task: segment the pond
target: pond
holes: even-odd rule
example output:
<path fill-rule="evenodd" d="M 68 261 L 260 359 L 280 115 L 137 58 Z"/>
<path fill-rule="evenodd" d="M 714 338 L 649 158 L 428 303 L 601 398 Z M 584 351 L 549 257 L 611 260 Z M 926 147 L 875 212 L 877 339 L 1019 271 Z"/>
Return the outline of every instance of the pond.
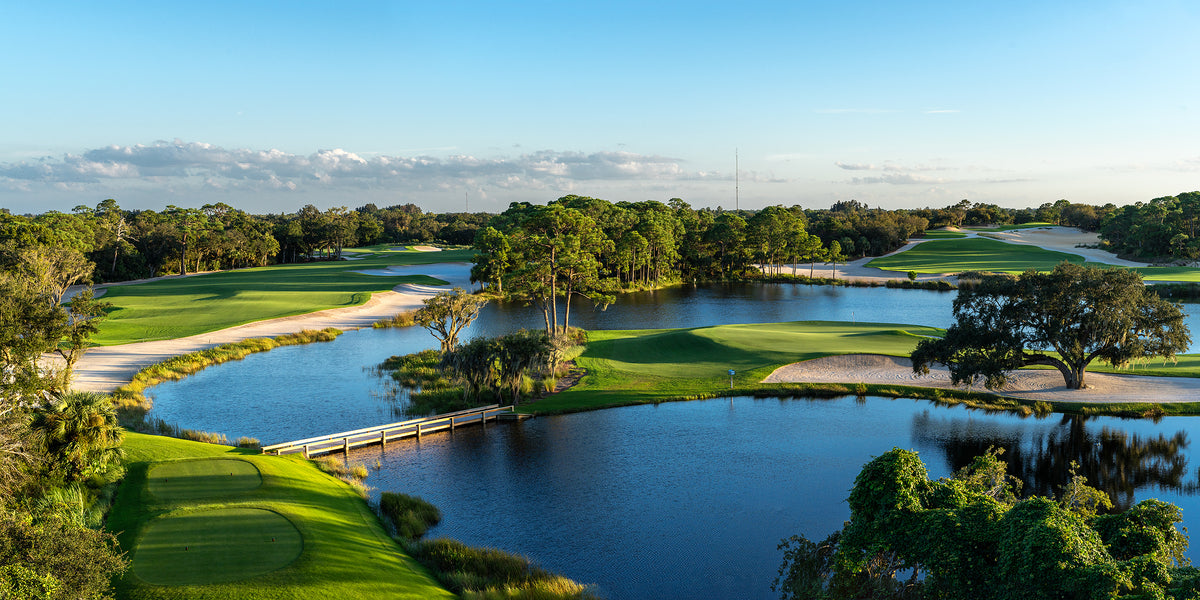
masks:
<path fill-rule="evenodd" d="M 437 347 L 427 331 L 416 327 L 403 329 L 370 329 L 347 332 L 332 342 L 280 348 L 206 370 L 181 381 L 164 383 L 147 391 L 155 406 L 149 415 L 191 429 L 220 432 L 234 439 L 240 436 L 256 437 L 266 443 L 297 439 L 385 423 L 406 417 L 382 395 L 380 381 L 368 370 L 389 357 Z M 946 327 L 952 323 L 951 306 L 956 293 L 916 290 L 773 284 L 711 284 L 621 295 L 607 310 L 593 310 L 588 304 L 577 302 L 572 305 L 572 325 L 588 329 L 676 328 L 724 324 L 808 320 L 871 321 Z M 493 303 L 486 306 L 464 337 L 500 335 L 523 328 L 542 328 L 543 318 L 537 309 L 513 303 Z M 1195 304 L 1186 305 L 1190 329 L 1200 338 L 1200 312 Z"/>
<path fill-rule="evenodd" d="M 1190 441 L 1200 432 L 1200 419 L 1177 417 L 1154 421 L 1052 416 L 1042 419 L 988 413 L 909 399 L 755 399 L 741 397 L 629 407 L 533 419 L 518 424 L 465 428 L 404 443 L 352 451 L 349 460 L 383 467 L 367 479 L 377 490 L 400 491 L 425 498 L 443 510 L 443 522 L 428 534 L 524 554 L 551 570 L 593 585 L 610 600 L 649 598 L 776 598 L 769 588 L 780 562 L 779 540 L 797 533 L 821 540 L 850 516 L 844 501 L 863 463 L 894 447 L 918 450 L 934 478 L 948 476 L 991 446 L 1004 447 L 1013 472 L 1035 493 L 1055 493 L 1066 481 L 1069 462 L 1075 460 L 1089 480 L 1110 493 L 1119 506 L 1153 496 L 1182 506 L 1185 515 L 1200 515 Z"/>
<path fill-rule="evenodd" d="M 191 429 L 225 433 L 232 440 L 242 436 L 256 437 L 266 443 L 297 439 L 400 420 L 407 418 L 384 398 L 380 380 L 369 371 L 388 357 L 438 347 L 433 337 L 424 329 L 413 327 L 401 329 L 368 329 L 347 332 L 332 342 L 280 348 L 208 369 L 181 381 L 164 383 L 147 391 L 155 406 L 149 415 Z M 892 322 L 945 327 L 951 323 L 952 292 L 774 284 L 729 284 L 679 288 L 623 295 L 606 310 L 593 310 L 587 303 L 573 303 L 571 324 L 586 329 L 622 329 L 691 327 L 734 323 L 830 320 Z M 543 328 L 543 316 L 537 309 L 516 303 L 494 303 L 487 305 L 463 337 L 500 335 L 521 328 Z"/>
<path fill-rule="evenodd" d="M 1072 459 L 1121 505 L 1152 496 L 1181 505 L 1186 515 L 1200 515 L 1190 445 L 1200 418 L 1167 418 L 1159 422 L 1105 418 L 1028 418 L 943 407 L 913 399 L 765 400 L 729 398 L 605 410 L 459 431 L 352 453 L 351 460 L 382 466 L 367 481 L 378 490 L 400 491 L 424 497 L 442 509 L 446 519 L 431 533 L 528 555 L 547 568 L 596 587 L 607 598 L 772 598 L 769 587 L 781 558 L 776 544 L 793 533 L 821 539 L 849 517 L 844 498 L 865 461 L 895 446 L 919 450 L 934 477 L 945 476 L 991 446 L 1004 447 L 1016 473 L 1037 493 L 1055 493 Z M 152 388 L 153 416 L 189 428 L 255 437 L 267 443 L 374 425 L 405 418 L 381 392 L 380 379 L 369 370 L 389 356 L 435 347 L 435 340 L 421 328 L 351 331 L 328 343 L 279 348 Z M 729 323 L 829 320 L 892 322 L 945 327 L 950 324 L 954 293 L 880 288 L 843 288 L 781 284 L 685 287 L 623 296 L 605 311 L 573 305 L 572 325 L 590 329 L 703 326 Z M 492 335 L 541 326 L 541 314 L 529 306 L 494 304 L 487 306 L 467 335 Z M 1200 338 L 1200 311 L 1188 304 L 1188 324 Z"/>

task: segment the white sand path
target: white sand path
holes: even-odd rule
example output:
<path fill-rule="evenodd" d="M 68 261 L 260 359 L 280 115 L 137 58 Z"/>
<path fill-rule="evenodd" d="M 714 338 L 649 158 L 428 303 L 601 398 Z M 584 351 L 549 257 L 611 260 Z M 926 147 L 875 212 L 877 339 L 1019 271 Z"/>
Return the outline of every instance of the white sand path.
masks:
<path fill-rule="evenodd" d="M 1007 385 L 994 393 L 1016 398 L 1058 402 L 1176 402 L 1200 401 L 1200 378 L 1174 377 L 1154 377 L 1122 374 L 1088 373 L 1085 377 L 1086 388 L 1081 390 L 1066 389 L 1062 375 L 1056 370 L 1021 370 L 1011 374 Z M 948 389 L 953 387 L 946 367 L 931 367 L 929 375 L 913 374 L 910 359 L 874 354 L 854 354 L 825 357 L 786 365 L 777 369 L 762 381 L 768 383 L 800 382 L 809 383 L 857 383 L 910 386 Z M 981 386 L 957 388 L 988 392 Z"/>
<path fill-rule="evenodd" d="M 309 329 L 335 328 L 345 330 L 369 327 L 375 322 L 421 306 L 421 301 L 449 287 L 400 284 L 390 291 L 373 294 L 369 301 L 359 306 L 330 309 L 302 315 L 265 320 L 207 333 L 177 339 L 90 348 L 76 364 L 71 387 L 76 390 L 110 392 L 129 382 L 136 373 L 143 368 L 175 356 L 255 337 L 274 337 Z M 470 289 L 469 275 L 471 265 L 466 263 L 440 263 L 389 268 L 387 275 L 428 275 L 447 281 L 450 285 Z"/>

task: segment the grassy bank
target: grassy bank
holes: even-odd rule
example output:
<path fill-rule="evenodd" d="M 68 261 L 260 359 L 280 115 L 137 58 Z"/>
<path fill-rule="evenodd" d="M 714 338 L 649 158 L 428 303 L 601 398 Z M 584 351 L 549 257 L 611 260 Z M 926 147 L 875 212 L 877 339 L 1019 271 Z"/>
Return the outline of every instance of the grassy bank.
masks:
<path fill-rule="evenodd" d="M 868 352 L 901 356 L 909 354 L 921 336 L 940 334 L 938 329 L 911 325 L 812 321 L 768 324 L 732 325 L 666 330 L 588 331 L 588 347 L 575 363 L 589 372 L 581 382 L 571 389 L 528 405 L 525 409 L 536 412 L 567 412 L 623 405 L 728 394 L 730 389 L 728 370 L 734 369 L 733 388 L 741 393 L 780 389 L 778 385 L 757 383 L 778 367 L 793 362 L 837 354 Z"/>
<path fill-rule="evenodd" d="M 1200 403 L 1145 404 L 1038 403 L 987 393 L 896 385 L 848 384 L 765 384 L 759 382 L 778 367 L 794 362 L 838 354 L 866 353 L 908 356 L 922 335 L 940 335 L 940 329 L 896 324 L 829 322 L 795 322 L 787 323 L 730 325 L 672 330 L 589 331 L 587 349 L 575 362 L 589 373 L 574 388 L 521 407 L 524 412 L 551 414 L 654 402 L 735 395 L 774 396 L 815 396 L 868 395 L 923 398 L 984 409 L 1011 410 L 1027 414 L 1050 411 L 1083 414 L 1116 414 L 1128 416 L 1153 416 L 1157 414 L 1199 414 Z M 1146 375 L 1200 377 L 1200 355 L 1182 355 L 1175 363 L 1149 362 L 1122 371 L 1095 364 L 1088 370 Z M 731 389 L 728 369 L 735 370 Z"/>
<path fill-rule="evenodd" d="M 331 341 L 343 332 L 337 329 L 329 328 L 322 330 L 305 330 L 272 338 L 252 338 L 174 357 L 144 368 L 135 374 L 131 382 L 115 391 L 112 396 L 118 407 L 127 411 L 147 411 L 151 408 L 144 394 L 145 389 L 166 381 L 178 380 L 211 366 L 243 358 L 249 354 L 271 350 L 277 347 Z"/>
<path fill-rule="evenodd" d="M 919 273 L 942 273 L 981 270 L 999 272 L 1020 273 L 1027 269 L 1050 270 L 1063 261 L 1083 263 L 1085 259 L 1078 255 L 1046 250 L 1033 246 L 1013 244 L 982 238 L 935 240 L 922 243 L 902 253 L 875 259 L 867 263 L 867 266 L 896 271 L 915 271 Z"/>
<path fill-rule="evenodd" d="M 1047 272 L 1062 262 L 1084 263 L 1084 258 L 1079 255 L 1047 250 L 1034 246 L 1008 243 L 984 238 L 940 239 L 922 243 L 904 252 L 871 260 L 867 266 L 896 271 L 914 271 L 920 273 L 955 273 L 965 271 L 983 271 L 1017 273 L 1030 269 Z M 1200 282 L 1200 269 L 1185 267 L 1133 267 L 1147 281 Z"/>
<path fill-rule="evenodd" d="M 925 239 L 955 239 L 966 238 L 967 234 L 961 232 L 949 231 L 942 229 L 938 229 L 934 230 L 926 230 L 918 237 Z"/>
<path fill-rule="evenodd" d="M 143 341 L 172 339 L 214 331 L 260 320 L 304 314 L 326 309 L 362 305 L 374 293 L 388 291 L 400 283 L 441 284 L 445 282 L 426 276 L 381 276 L 360 274 L 352 271 L 384 268 L 396 265 L 415 265 L 445 262 L 469 262 L 473 252 L 469 250 L 434 252 L 395 251 L 382 247 L 371 247 L 356 260 L 281 265 L 161 280 L 139 284 L 108 287 L 103 299 L 113 305 L 107 319 L 101 322 L 93 341 L 96 345 L 112 345 Z"/>
<path fill-rule="evenodd" d="M 313 464 L 297 457 L 263 456 L 235 448 L 129 433 L 124 444 L 128 472 L 108 520 L 108 529 L 118 532 L 122 547 L 131 554 L 132 567 L 117 584 L 118 597 L 141 600 L 340 598 L 350 600 L 380 598 L 450 598 L 454 597 L 389 537 L 360 495 L 344 483 L 318 470 Z"/>

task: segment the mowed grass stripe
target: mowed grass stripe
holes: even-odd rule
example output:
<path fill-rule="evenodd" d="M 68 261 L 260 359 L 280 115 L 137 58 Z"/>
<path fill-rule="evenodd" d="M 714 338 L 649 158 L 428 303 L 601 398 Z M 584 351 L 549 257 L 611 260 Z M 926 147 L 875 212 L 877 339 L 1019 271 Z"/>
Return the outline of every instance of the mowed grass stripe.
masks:
<path fill-rule="evenodd" d="M 162 463 L 151 466 L 148 475 L 148 490 L 162 501 L 182 501 L 234 494 L 238 494 L 259 488 L 262 484 L 261 474 L 253 464 L 244 460 L 218 459 L 199 459 Z"/>
<path fill-rule="evenodd" d="M 179 515 L 230 509 L 253 509 L 275 513 L 289 521 L 300 534 L 303 548 L 296 559 L 273 571 L 252 575 L 238 581 L 213 581 L 204 584 L 160 585 L 150 582 L 170 575 L 155 574 L 161 567 L 140 566 L 117 581 L 117 598 L 141 600 L 293 599 L 334 598 L 341 600 L 450 598 L 454 597 L 389 537 L 365 502 L 350 486 L 318 470 L 311 462 L 295 456 L 264 456 L 247 450 L 127 432 L 124 445 L 127 473 L 107 522 L 108 529 L 117 532 L 122 547 L 138 561 L 139 544 L 149 540 L 152 549 L 160 546 L 152 531 Z M 160 499 L 148 490 L 148 477 L 153 466 L 174 461 L 197 462 L 195 458 L 250 462 L 261 474 L 263 484 L 255 489 L 197 499 Z M 214 482 L 225 482 L 217 471 Z"/>
<path fill-rule="evenodd" d="M 133 572 L 145 582 L 161 585 L 211 584 L 238 581 L 277 570 L 293 562 L 301 553 L 303 546 L 301 534 L 287 518 L 273 511 L 255 508 L 224 508 L 220 509 L 186 511 L 161 517 L 149 523 L 137 545 L 132 562 Z"/>
<path fill-rule="evenodd" d="M 372 255 L 360 260 L 280 265 L 168 279 L 133 285 L 109 287 L 102 299 L 113 306 L 92 341 L 98 346 L 185 337 L 267 319 L 305 314 L 321 310 L 362 305 L 375 293 L 387 291 L 402 283 L 441 285 L 445 281 L 425 276 L 377 276 L 352 272 L 359 270 L 383 269 L 389 266 L 431 264 L 442 262 L 469 262 L 474 251 L 460 250 L 437 252 L 385 251 L 372 248 Z"/>

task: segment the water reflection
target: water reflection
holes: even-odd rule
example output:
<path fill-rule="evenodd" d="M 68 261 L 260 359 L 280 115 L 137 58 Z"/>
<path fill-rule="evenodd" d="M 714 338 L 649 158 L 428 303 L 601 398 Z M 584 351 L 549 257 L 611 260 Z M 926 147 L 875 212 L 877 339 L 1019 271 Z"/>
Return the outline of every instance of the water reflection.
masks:
<path fill-rule="evenodd" d="M 920 400 L 849 397 L 831 400 L 734 398 L 640 406 L 533 419 L 525 422 L 462 429 L 447 435 L 429 435 L 420 441 L 352 451 L 350 460 L 384 466 L 367 481 L 378 490 L 399 491 L 423 497 L 443 509 L 444 521 L 430 533 L 525 554 L 546 567 L 587 583 L 596 583 L 610 600 L 653 598 L 775 598 L 768 588 L 781 558 L 776 548 L 779 539 L 797 533 L 821 540 L 850 516 L 845 499 L 862 464 L 894 447 L 919 450 L 933 478 L 946 477 L 991 446 L 1005 447 L 1012 473 L 1025 480 L 1027 493 L 1052 494 L 1066 481 L 1070 461 L 1122 507 L 1153 496 L 1182 507 L 1186 526 L 1200 514 L 1196 474 L 1190 471 L 1190 440 L 1200 433 L 1200 418 L 1166 417 L 1159 422 L 1101 417 L 1031 418 L 938 405 Z"/>
<path fill-rule="evenodd" d="M 1200 488 L 1200 483 L 1188 470 L 1189 435 L 1186 430 L 1148 434 L 1132 432 L 1106 425 L 1098 426 L 1096 417 L 1062 415 L 1040 420 L 1020 420 L 1008 423 L 980 422 L 972 418 L 953 418 L 937 417 L 926 411 L 915 415 L 912 420 L 913 441 L 921 446 L 938 448 L 944 456 L 947 468 L 957 470 L 991 447 L 1005 448 L 1003 460 L 1009 465 L 1009 473 L 1024 481 L 1023 493 L 1027 495 L 1056 495 L 1069 479 L 1072 462 L 1079 464 L 1078 473 L 1088 478 L 1089 484 L 1107 493 L 1114 503 L 1114 510 L 1124 510 L 1136 502 L 1135 491 L 1151 489 L 1194 495 Z"/>

